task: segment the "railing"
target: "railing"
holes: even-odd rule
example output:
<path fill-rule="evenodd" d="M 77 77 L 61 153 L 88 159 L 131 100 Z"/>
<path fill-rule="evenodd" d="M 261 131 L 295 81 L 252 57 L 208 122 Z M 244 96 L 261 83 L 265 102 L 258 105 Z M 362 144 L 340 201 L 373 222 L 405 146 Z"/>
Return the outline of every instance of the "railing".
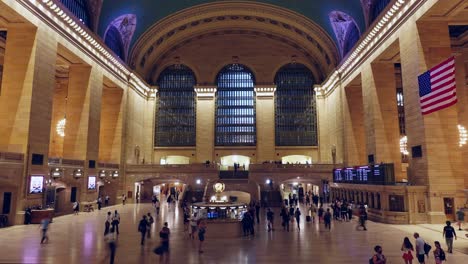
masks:
<path fill-rule="evenodd" d="M 114 169 L 118 170 L 120 166 L 118 165 L 120 164 L 108 163 L 103 163 L 99 162 L 98 165 L 99 168 L 106 169 Z"/>
<path fill-rule="evenodd" d="M 144 173 L 144 172 L 148 173 L 153 172 L 206 172 L 212 172 L 216 173 L 218 170 L 217 166 L 213 164 L 197 163 L 199 164 L 173 164 L 169 165 L 149 164 L 142 164 L 138 165 L 134 164 L 127 165 L 126 172 Z"/>
<path fill-rule="evenodd" d="M 314 171 L 329 172 L 331 173 L 334 167 L 340 166 L 342 165 L 324 164 L 279 164 L 269 163 L 265 163 L 263 164 L 250 164 L 249 169 L 249 171 L 254 172 L 259 171 L 272 171 L 279 172 L 287 170 L 296 171 L 294 170 L 307 171 Z"/>
<path fill-rule="evenodd" d="M 23 162 L 24 160 L 24 154 L 20 153 L 6 152 L 0 152 L 0 161 L 15 162 Z"/>
<path fill-rule="evenodd" d="M 242 171 L 236 170 L 238 171 L 220 171 L 219 174 L 219 178 L 222 179 L 248 179 L 249 173 L 248 171 Z"/>
<path fill-rule="evenodd" d="M 80 167 L 84 167 L 85 163 L 83 160 L 65 159 L 57 157 L 51 157 L 48 159 L 48 163 L 49 165 L 53 165 L 60 166 L 58 165 L 67 166 Z"/>

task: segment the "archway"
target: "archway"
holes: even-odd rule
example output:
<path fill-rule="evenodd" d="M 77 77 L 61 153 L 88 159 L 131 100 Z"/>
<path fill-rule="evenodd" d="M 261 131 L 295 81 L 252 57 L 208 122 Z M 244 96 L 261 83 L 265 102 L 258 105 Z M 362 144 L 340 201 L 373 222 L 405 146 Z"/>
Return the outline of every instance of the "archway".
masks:
<path fill-rule="evenodd" d="M 230 170 L 234 169 L 234 164 L 237 164 L 239 167 L 239 169 L 246 170 L 248 170 L 250 163 L 250 157 L 241 155 L 228 155 L 230 156 L 225 156 L 221 157 L 221 170 Z"/>
<path fill-rule="evenodd" d="M 160 160 L 160 164 L 163 165 L 169 165 L 186 164 L 190 164 L 190 158 L 188 157 L 182 156 L 170 155 L 168 156 L 162 157 Z"/>
<path fill-rule="evenodd" d="M 312 164 L 312 157 L 303 155 L 288 155 L 290 156 L 286 156 L 282 157 L 282 164 Z"/>

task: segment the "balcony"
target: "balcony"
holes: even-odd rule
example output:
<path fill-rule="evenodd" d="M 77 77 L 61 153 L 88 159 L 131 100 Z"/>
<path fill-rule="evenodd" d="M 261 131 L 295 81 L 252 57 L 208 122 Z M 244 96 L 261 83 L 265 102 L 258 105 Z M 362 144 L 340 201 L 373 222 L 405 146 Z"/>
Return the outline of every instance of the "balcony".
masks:
<path fill-rule="evenodd" d="M 267 163 L 263 164 L 250 164 L 249 171 L 253 173 L 256 172 L 284 173 L 305 173 L 309 172 L 326 173 L 332 174 L 333 168 L 341 165 L 325 164 L 282 164 Z"/>
<path fill-rule="evenodd" d="M 128 173 L 143 174 L 156 172 L 154 173 L 217 173 L 218 171 L 217 165 L 211 164 L 199 163 L 197 164 L 177 164 L 165 165 L 153 164 L 127 165 L 126 172 Z"/>
<path fill-rule="evenodd" d="M 24 154 L 20 153 L 6 152 L 0 152 L 0 163 L 23 163 L 24 161 Z"/>

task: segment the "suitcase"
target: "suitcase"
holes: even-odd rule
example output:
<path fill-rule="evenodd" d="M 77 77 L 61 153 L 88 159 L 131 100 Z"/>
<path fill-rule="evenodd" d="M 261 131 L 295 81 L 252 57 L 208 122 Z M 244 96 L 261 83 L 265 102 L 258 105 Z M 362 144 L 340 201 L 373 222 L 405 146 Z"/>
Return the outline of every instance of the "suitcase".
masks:
<path fill-rule="evenodd" d="M 306 217 L 306 221 L 309 222 L 311 221 L 311 216 L 307 215 Z"/>

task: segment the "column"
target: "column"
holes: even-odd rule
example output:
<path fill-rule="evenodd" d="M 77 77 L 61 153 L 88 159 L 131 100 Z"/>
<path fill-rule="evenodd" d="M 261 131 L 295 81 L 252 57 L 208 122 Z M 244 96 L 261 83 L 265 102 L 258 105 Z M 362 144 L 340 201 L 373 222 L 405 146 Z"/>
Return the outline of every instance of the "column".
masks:
<path fill-rule="evenodd" d="M 216 86 L 196 86 L 195 91 L 197 95 L 196 118 L 196 158 L 197 162 L 202 163 L 206 161 L 206 160 L 213 161 L 215 158 L 213 154 L 214 153 L 215 131 L 215 113 L 216 109 L 215 104 L 215 96 L 217 88 Z"/>
<path fill-rule="evenodd" d="M 460 149 L 458 145 L 459 138 L 458 127 L 458 115 L 457 110 L 459 104 L 422 117 L 419 101 L 418 86 L 418 76 L 451 56 L 451 46 L 447 22 L 438 22 L 421 21 L 417 23 L 408 23 L 404 26 L 405 33 L 400 35 L 400 54 L 402 66 L 402 73 L 405 101 L 406 128 L 408 139 L 408 149 L 418 145 L 422 147 L 422 158 L 410 158 L 409 163 L 410 176 L 409 181 L 416 185 L 428 185 L 428 195 L 427 218 L 430 223 L 443 223 L 446 218 L 444 211 L 444 198 L 455 198 L 455 207 L 464 204 L 465 198 L 463 193 L 464 177 Z"/>
<path fill-rule="evenodd" d="M 257 142 L 257 157 L 256 159 L 258 163 L 269 160 L 275 160 L 275 105 L 274 96 L 276 89 L 276 85 L 271 85 L 267 86 L 255 86 L 256 100 L 256 120 Z"/>
<path fill-rule="evenodd" d="M 393 163 L 395 170 L 395 176 L 397 180 L 402 180 L 401 157 L 399 146 L 399 131 L 398 114 L 396 96 L 396 83 L 394 65 L 393 63 L 388 63 L 374 62 L 369 65 L 365 65 L 362 71 L 362 92 L 364 104 L 365 122 L 365 127 L 367 142 L 366 147 L 367 151 L 367 155 L 374 155 L 374 159 L 375 163 Z"/>

